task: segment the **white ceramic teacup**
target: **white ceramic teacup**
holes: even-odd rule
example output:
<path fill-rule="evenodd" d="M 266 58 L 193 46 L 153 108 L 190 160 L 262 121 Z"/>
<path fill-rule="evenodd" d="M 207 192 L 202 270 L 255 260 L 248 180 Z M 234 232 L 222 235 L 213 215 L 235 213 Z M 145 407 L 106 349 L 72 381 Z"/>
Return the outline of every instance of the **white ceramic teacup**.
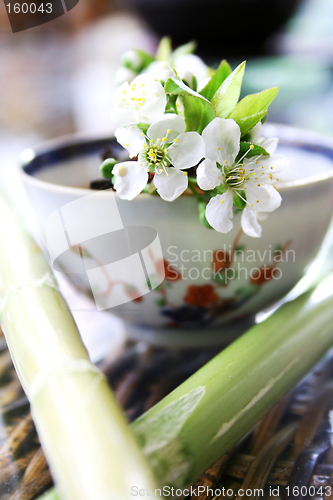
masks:
<path fill-rule="evenodd" d="M 37 149 L 26 151 L 22 156 L 21 178 L 26 188 L 43 236 L 46 223 L 49 246 L 52 239 L 56 249 L 51 257 L 55 267 L 60 266 L 77 287 L 89 295 L 93 293 L 98 309 L 108 309 L 130 323 L 132 331 L 147 336 L 150 330 L 173 339 L 182 334 L 189 340 L 200 337 L 203 344 L 213 342 L 225 332 L 238 331 L 239 320 L 250 317 L 272 304 L 287 293 L 304 275 L 318 254 L 331 222 L 333 207 L 333 141 L 318 135 L 284 126 L 265 125 L 265 135 L 280 138 L 278 152 L 290 157 L 290 167 L 282 176 L 278 187 L 282 198 L 282 206 L 262 221 L 262 238 L 251 238 L 240 231 L 240 213 L 234 215 L 234 228 L 229 234 L 222 234 L 204 227 L 199 221 L 195 198 L 185 195 L 170 203 L 164 201 L 157 196 L 140 195 L 132 201 L 121 200 L 113 191 L 93 191 L 88 188 L 91 181 L 99 177 L 99 167 L 103 151 L 109 146 L 122 154 L 112 137 L 93 140 L 66 139 Z M 71 223 L 67 218 L 75 214 Z M 117 215 L 112 212 L 116 206 Z"/>

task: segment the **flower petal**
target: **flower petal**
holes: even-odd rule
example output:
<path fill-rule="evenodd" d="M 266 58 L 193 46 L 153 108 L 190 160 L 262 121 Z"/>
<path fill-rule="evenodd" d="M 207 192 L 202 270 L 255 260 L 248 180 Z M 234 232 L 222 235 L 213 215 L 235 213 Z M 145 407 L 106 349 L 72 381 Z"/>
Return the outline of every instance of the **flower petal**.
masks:
<path fill-rule="evenodd" d="M 127 81 L 123 83 L 118 87 L 114 91 L 112 99 L 114 107 L 118 107 L 123 106 L 123 101 L 122 101 L 124 93 L 128 91 L 130 87 L 128 82 Z"/>
<path fill-rule="evenodd" d="M 211 78 L 209 75 L 208 77 L 204 78 L 198 85 L 197 92 L 200 93 L 206 86 L 210 82 Z"/>
<path fill-rule="evenodd" d="M 161 198 L 167 201 L 173 201 L 177 198 L 187 189 L 188 185 L 188 177 L 186 173 L 177 171 L 175 168 L 170 167 L 166 168 L 167 175 L 164 171 L 154 176 L 154 183 Z"/>
<path fill-rule="evenodd" d="M 115 132 L 115 136 L 119 144 L 125 148 L 129 153 L 131 158 L 135 156 L 142 150 L 145 143 L 141 130 L 137 127 L 133 125 L 118 128 Z"/>
<path fill-rule="evenodd" d="M 278 208 L 281 204 L 281 196 L 278 192 L 273 186 L 264 184 L 259 186 L 253 182 L 247 184 L 247 190 L 246 192 L 247 200 L 255 211 L 271 212 Z"/>
<path fill-rule="evenodd" d="M 222 163 L 226 161 L 229 166 L 233 164 L 239 151 L 241 134 L 240 129 L 236 122 L 231 119 L 226 119 L 217 117 L 211 121 L 203 131 L 202 134 L 205 144 L 205 156 L 210 159 Z"/>
<path fill-rule="evenodd" d="M 126 126 L 130 124 L 137 123 L 137 112 L 134 110 L 130 108 L 119 108 L 121 107 L 111 110 L 111 120 L 119 127 Z"/>
<path fill-rule="evenodd" d="M 172 145 L 168 149 L 168 154 L 172 161 L 172 163 L 176 168 L 183 169 L 189 168 L 197 164 L 204 156 L 204 142 L 201 136 L 197 132 L 191 131 L 193 132 L 187 132 L 180 134 Z"/>
<path fill-rule="evenodd" d="M 166 105 L 166 94 L 162 95 L 152 96 L 149 101 L 148 101 L 142 106 L 138 112 L 138 119 L 137 123 L 142 123 L 149 124 L 157 120 L 160 116 L 164 114 L 165 109 Z"/>
<path fill-rule="evenodd" d="M 148 179 L 148 173 L 145 166 L 138 163 L 140 162 L 131 161 L 120 163 L 114 167 L 113 172 L 116 178 L 114 185 L 118 195 L 122 199 L 132 200 L 134 198 L 143 190 L 147 183 Z"/>
<path fill-rule="evenodd" d="M 254 162 L 255 158 L 253 159 L 244 159 L 244 166 L 246 175 L 251 177 L 251 183 L 256 181 L 262 183 L 271 183 L 277 181 L 276 174 L 277 174 L 285 170 L 289 163 L 288 158 L 283 155 L 272 155 L 268 156 L 263 156 L 258 158 L 256 163 Z"/>
<path fill-rule="evenodd" d="M 209 223 L 216 231 L 220 232 L 225 233 L 229 232 L 232 228 L 233 224 L 231 220 L 233 216 L 233 198 L 232 193 L 229 189 L 227 192 L 221 195 L 216 196 L 210 200 L 206 208 L 206 218 Z"/>
<path fill-rule="evenodd" d="M 257 219 L 257 215 L 255 211 L 250 209 L 247 205 L 242 213 L 241 222 L 242 228 L 245 234 L 252 237 L 260 237 L 261 235 L 262 229 Z"/>
<path fill-rule="evenodd" d="M 136 73 L 132 70 L 128 68 L 124 67 L 119 67 L 116 72 L 114 78 L 117 85 L 119 86 L 125 82 L 129 83 L 136 77 Z"/>
<path fill-rule="evenodd" d="M 185 132 L 186 127 L 185 120 L 181 117 L 175 114 L 171 113 L 167 113 L 154 122 L 149 128 L 147 132 L 148 137 L 156 142 L 158 138 L 161 139 L 166 136 L 168 140 L 167 142 L 170 143 L 179 135 Z M 168 134 L 167 130 L 171 130 L 172 131 Z"/>
<path fill-rule="evenodd" d="M 147 74 L 141 74 L 132 82 L 131 86 L 136 83 L 137 92 L 140 92 L 140 96 L 144 98 L 145 102 L 139 109 L 138 116 L 139 122 L 146 123 L 151 123 L 158 119 L 162 115 L 164 114 L 167 99 L 164 88 L 158 80 L 151 75 Z"/>
<path fill-rule="evenodd" d="M 197 178 L 197 183 L 200 189 L 205 190 L 209 190 L 213 189 L 221 184 L 223 180 L 221 171 L 216 167 L 216 163 L 208 159 L 206 159 L 199 165 L 196 172 Z"/>
<path fill-rule="evenodd" d="M 272 155 L 274 154 L 277 147 L 279 141 L 278 138 L 270 138 L 262 141 L 259 145 L 263 147 L 270 155 Z"/>
<path fill-rule="evenodd" d="M 268 163 L 269 170 L 274 174 L 284 171 L 289 165 L 289 160 L 286 156 L 278 154 L 279 155 L 273 155 L 267 158 L 267 160 L 263 160 Z M 265 163 L 263 167 L 266 167 Z"/>
<path fill-rule="evenodd" d="M 114 90 L 112 101 L 115 109 L 111 110 L 111 118 L 114 123 L 119 126 L 127 125 L 130 123 L 134 123 L 136 114 L 135 110 L 130 106 L 126 106 L 126 102 L 123 100 L 125 95 L 129 92 L 130 87 L 128 82 L 125 82 Z"/>

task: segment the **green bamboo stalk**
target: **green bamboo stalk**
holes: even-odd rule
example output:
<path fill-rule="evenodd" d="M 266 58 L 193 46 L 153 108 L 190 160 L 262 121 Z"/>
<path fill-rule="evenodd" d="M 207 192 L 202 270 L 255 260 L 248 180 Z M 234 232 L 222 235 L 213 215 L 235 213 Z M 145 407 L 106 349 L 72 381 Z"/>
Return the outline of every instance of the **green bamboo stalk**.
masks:
<path fill-rule="evenodd" d="M 282 307 L 261 323 L 253 327 L 164 399 L 131 425 L 141 448 L 150 463 L 161 486 L 167 485 L 176 488 L 186 488 L 192 484 L 220 457 L 249 432 L 269 409 L 302 378 L 333 344 L 333 275 L 330 276 L 315 288 Z"/>
<path fill-rule="evenodd" d="M 0 194 L 0 319 L 17 373 L 31 404 L 31 412 L 45 453 L 62 500 L 109 500 L 130 498 L 130 488 L 134 482 L 145 488 L 154 488 L 155 482 L 152 473 L 141 453 L 103 375 L 90 361 L 72 316 L 58 288 L 52 273 L 44 256 L 3 197 Z"/>
<path fill-rule="evenodd" d="M 220 457 L 242 438 L 278 400 L 296 384 L 333 344 L 333 274 L 315 289 L 283 306 L 267 319 L 253 327 L 149 411 L 132 424 L 132 429 L 137 437 L 141 448 L 161 484 L 179 488 L 189 487 Z"/>

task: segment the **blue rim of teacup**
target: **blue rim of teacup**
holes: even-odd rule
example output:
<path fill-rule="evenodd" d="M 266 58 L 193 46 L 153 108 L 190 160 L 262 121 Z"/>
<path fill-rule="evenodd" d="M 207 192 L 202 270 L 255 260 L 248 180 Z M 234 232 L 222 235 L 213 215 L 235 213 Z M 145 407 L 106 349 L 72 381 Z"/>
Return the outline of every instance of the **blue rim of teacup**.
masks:
<path fill-rule="evenodd" d="M 55 165 L 69 158 L 77 158 L 98 153 L 102 154 L 106 147 L 110 147 L 114 150 L 124 151 L 122 147 L 118 144 L 113 136 L 109 136 L 94 138 L 74 135 L 60 138 L 44 143 L 34 148 L 25 149 L 20 157 L 20 174 L 24 182 L 52 191 L 82 194 L 91 194 L 92 190 L 88 188 L 75 187 L 52 183 L 35 177 L 34 173 Z M 264 125 L 264 136 L 271 137 L 278 136 L 280 145 L 293 146 L 301 150 L 319 154 L 328 158 L 332 161 L 332 169 L 322 173 L 313 175 L 297 180 L 279 182 L 279 190 L 294 187 L 303 186 L 310 183 L 328 180 L 333 177 L 333 139 L 315 132 L 278 124 L 269 124 Z M 149 196 L 142 193 L 139 198 Z"/>

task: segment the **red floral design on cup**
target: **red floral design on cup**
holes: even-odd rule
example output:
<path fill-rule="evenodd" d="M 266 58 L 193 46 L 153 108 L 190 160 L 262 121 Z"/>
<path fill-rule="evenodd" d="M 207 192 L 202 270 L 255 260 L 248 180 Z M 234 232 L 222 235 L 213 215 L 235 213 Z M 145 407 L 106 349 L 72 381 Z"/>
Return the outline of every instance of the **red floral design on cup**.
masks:
<path fill-rule="evenodd" d="M 165 259 L 162 259 L 156 262 L 157 271 L 159 274 L 163 274 L 163 270 L 164 270 L 165 278 L 167 281 L 174 282 L 178 281 L 182 279 L 182 277 L 181 273 L 177 270 Z"/>
<path fill-rule="evenodd" d="M 204 285 L 199 285 L 201 286 L 192 285 L 187 288 L 187 293 L 184 298 L 184 302 L 193 306 L 203 307 L 214 304 L 219 300 L 219 296 L 217 295 L 213 286 L 209 284 Z"/>

